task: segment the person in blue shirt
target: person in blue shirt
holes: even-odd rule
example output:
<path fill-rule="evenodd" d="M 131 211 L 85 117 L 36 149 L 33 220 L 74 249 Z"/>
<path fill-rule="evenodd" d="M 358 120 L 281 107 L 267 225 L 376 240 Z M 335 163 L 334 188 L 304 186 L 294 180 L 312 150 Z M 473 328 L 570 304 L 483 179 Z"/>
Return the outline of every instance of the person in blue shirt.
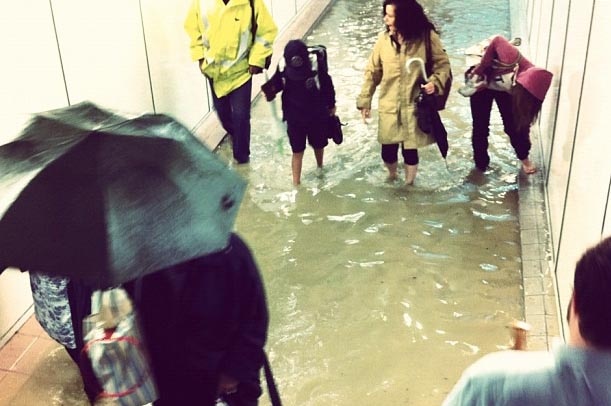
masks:
<path fill-rule="evenodd" d="M 537 405 L 572 406 L 592 406 L 611 405 L 611 237 L 607 237 L 597 245 L 586 251 L 576 265 L 574 280 L 574 289 L 567 316 L 570 335 L 569 341 L 552 352 L 534 351 L 504 351 L 488 354 L 467 368 L 454 388 L 444 401 L 443 406 L 474 406 L 481 405 L 532 406 Z"/>

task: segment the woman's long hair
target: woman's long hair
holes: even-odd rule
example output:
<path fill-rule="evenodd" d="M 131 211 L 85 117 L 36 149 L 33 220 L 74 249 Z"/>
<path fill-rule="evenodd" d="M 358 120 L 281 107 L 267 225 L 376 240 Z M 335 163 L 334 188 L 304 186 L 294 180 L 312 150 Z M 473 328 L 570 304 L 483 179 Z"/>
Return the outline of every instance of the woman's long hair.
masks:
<path fill-rule="evenodd" d="M 512 108 L 514 124 L 518 132 L 527 131 L 534 122 L 541 111 L 542 102 L 536 98 L 520 84 L 516 83 L 512 89 Z"/>
<path fill-rule="evenodd" d="M 383 16 L 385 15 L 386 5 L 395 5 L 395 26 L 397 31 L 405 41 L 411 41 L 420 40 L 432 30 L 436 30 L 434 25 L 426 15 L 422 6 L 415 0 L 384 0 L 382 12 Z"/>

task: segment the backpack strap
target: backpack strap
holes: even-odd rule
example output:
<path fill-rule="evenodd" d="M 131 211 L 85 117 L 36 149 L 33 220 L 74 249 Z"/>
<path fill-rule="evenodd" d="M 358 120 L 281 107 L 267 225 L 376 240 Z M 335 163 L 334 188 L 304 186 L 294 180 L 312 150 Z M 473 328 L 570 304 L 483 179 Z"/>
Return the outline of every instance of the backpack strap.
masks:
<path fill-rule="evenodd" d="M 272 406 L 282 406 L 281 400 L 277 389 L 275 383 L 274 379 L 268 359 L 266 354 L 263 351 L 264 361 L 264 370 L 268 391 Z"/>
<path fill-rule="evenodd" d="M 258 26 L 257 28 L 257 23 L 256 19 L 255 12 L 254 0 L 249 0 L 249 2 L 251 9 L 251 30 L 252 42 L 254 45 L 256 33 Z"/>
<path fill-rule="evenodd" d="M 426 34 L 425 34 L 424 38 L 425 46 L 425 54 L 426 52 L 425 61 L 425 70 L 428 78 L 432 73 L 433 69 L 432 50 L 431 40 L 430 36 L 430 32 Z"/>

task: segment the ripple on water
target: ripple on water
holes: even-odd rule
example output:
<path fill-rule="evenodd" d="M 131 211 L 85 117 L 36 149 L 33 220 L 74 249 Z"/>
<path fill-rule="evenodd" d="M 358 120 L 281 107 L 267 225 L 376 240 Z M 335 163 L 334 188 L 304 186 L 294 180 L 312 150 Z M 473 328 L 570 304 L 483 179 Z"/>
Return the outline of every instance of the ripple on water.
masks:
<path fill-rule="evenodd" d="M 342 215 L 328 215 L 327 218 L 329 221 L 342 222 L 355 223 L 359 221 L 364 215 L 365 217 L 365 212 L 357 212 L 357 213 Z"/>
<path fill-rule="evenodd" d="M 488 272 L 495 272 L 499 270 L 499 267 L 495 265 L 491 264 L 487 264 L 483 263 L 485 264 L 480 264 L 480 268 L 485 271 Z"/>

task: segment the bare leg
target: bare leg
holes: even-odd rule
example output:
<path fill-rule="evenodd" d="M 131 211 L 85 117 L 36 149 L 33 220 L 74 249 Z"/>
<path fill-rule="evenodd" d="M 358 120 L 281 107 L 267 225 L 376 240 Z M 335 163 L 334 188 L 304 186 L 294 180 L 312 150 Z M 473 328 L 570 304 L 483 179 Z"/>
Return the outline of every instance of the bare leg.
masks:
<path fill-rule="evenodd" d="M 322 149 L 314 149 L 314 152 L 316 160 L 317 166 L 318 168 L 322 168 L 323 166 L 324 148 L 320 148 Z"/>
<path fill-rule="evenodd" d="M 304 153 L 302 152 L 300 153 L 293 153 L 292 158 L 292 172 L 293 184 L 296 186 L 300 184 L 300 180 L 302 168 L 302 164 L 303 158 Z"/>
<path fill-rule="evenodd" d="M 522 160 L 521 159 L 522 164 L 522 168 L 525 173 L 528 174 L 534 174 L 537 170 L 537 169 L 534 163 L 533 163 L 527 158 Z"/>
<path fill-rule="evenodd" d="M 415 177 L 416 179 L 418 165 L 417 164 L 415 165 L 405 165 L 405 184 L 408 185 L 413 185 L 414 183 Z"/>
<path fill-rule="evenodd" d="M 397 179 L 397 162 L 389 164 L 390 163 L 385 163 L 385 165 L 387 168 L 389 173 L 388 176 L 387 180 L 389 181 L 393 181 Z"/>

